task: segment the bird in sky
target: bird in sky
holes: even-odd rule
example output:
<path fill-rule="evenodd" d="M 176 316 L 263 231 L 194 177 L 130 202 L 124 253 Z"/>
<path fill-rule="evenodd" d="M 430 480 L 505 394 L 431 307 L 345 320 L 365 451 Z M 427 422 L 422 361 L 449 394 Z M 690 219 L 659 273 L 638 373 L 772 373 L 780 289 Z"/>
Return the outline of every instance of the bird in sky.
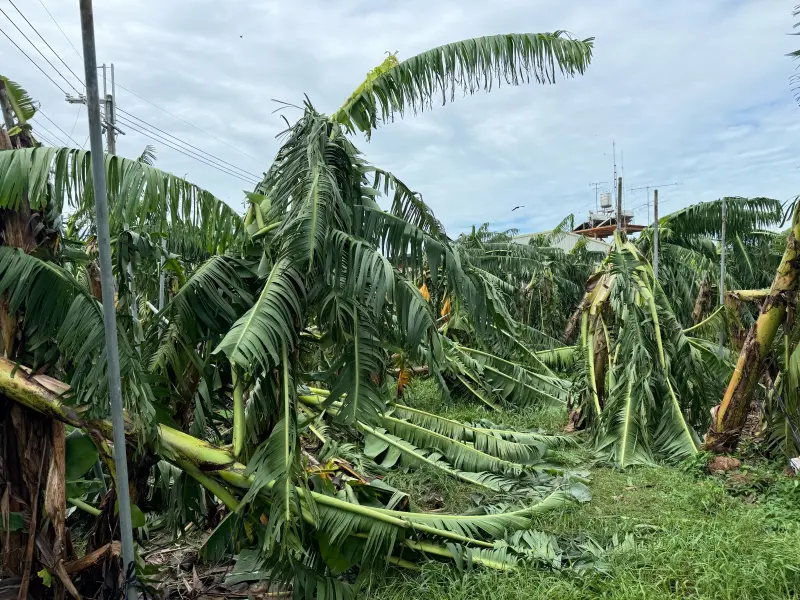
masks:
<path fill-rule="evenodd" d="M 518 205 L 511 209 L 512 212 L 515 211 L 520 208 L 524 208 L 525 205 Z"/>

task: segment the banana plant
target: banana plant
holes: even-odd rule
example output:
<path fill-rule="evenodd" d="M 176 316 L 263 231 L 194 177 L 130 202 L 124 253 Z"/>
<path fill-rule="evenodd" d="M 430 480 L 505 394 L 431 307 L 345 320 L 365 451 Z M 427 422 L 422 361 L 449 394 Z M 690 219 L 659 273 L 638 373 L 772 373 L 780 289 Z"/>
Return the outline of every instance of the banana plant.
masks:
<path fill-rule="evenodd" d="M 702 338 L 689 336 L 680 325 L 665 294 L 648 263 L 635 246 L 617 234 L 610 254 L 587 285 L 586 299 L 582 302 L 579 380 L 582 396 L 581 409 L 599 450 L 618 466 L 652 463 L 657 458 L 675 460 L 696 453 L 700 442 L 695 429 L 704 423 L 703 419 L 725 374 L 725 366 L 709 347 L 711 342 Z M 704 327 L 698 327 L 693 333 L 700 336 Z"/>
<path fill-rule="evenodd" d="M 163 310 L 139 310 L 140 326 L 130 326 L 129 303 L 148 305 L 158 287 L 154 256 L 137 265 L 135 251 L 131 257 L 134 288 L 120 289 L 119 331 L 125 404 L 129 412 L 131 442 L 145 466 L 166 461 L 198 482 L 236 516 L 225 520 L 228 534 L 236 522 L 257 535 L 252 539 L 259 561 L 278 579 L 292 581 L 298 594 L 324 589 L 343 593 L 348 586 L 337 578 L 343 559 L 360 566 L 363 578 L 390 558 L 402 562 L 426 552 L 450 557 L 472 551 L 476 564 L 502 565 L 502 556 L 490 557 L 496 536 L 529 524 L 535 511 L 563 503 L 561 494 L 538 505 L 478 516 L 425 515 L 358 505 L 307 474 L 299 440 L 309 431 L 300 404 L 304 384 L 316 384 L 330 391 L 324 402 L 332 426 L 362 439 L 377 434 L 396 443 L 386 425 L 411 438 L 412 423 L 386 416 L 388 405 L 381 383 L 393 347 L 439 376 L 446 364 L 437 315 L 416 285 L 426 272 L 445 279 L 452 301 L 475 316 L 472 325 L 478 340 L 509 321 L 499 280 L 462 260 L 422 198 L 394 175 L 370 165 L 346 134 L 359 129 L 368 134 L 394 113 L 426 108 L 435 96 L 489 89 L 496 83 L 554 82 L 558 73 L 568 77 L 584 72 L 591 58 L 592 43 L 556 34 L 512 34 L 457 42 L 377 70 L 332 117 L 320 113 L 307 101 L 299 120 L 285 132 L 275 160 L 251 195 L 244 219 L 207 192 L 141 161 L 105 157 L 113 233 L 118 253 L 134 239 L 155 241 L 167 232 L 167 252 L 181 262 Z M 21 207 L 60 215 L 68 205 L 74 212 L 57 238 L 68 240 L 51 257 L 6 246 L 0 247 L 0 284 L 26 334 L 14 358 L 27 358 L 40 351 L 36 369 L 65 381 L 66 404 L 6 373 L 3 391 L 17 402 L 92 433 L 99 449 L 105 448 L 107 398 L 101 312 L 88 275 L 94 211 L 88 153 L 70 149 L 39 148 L 0 152 L 0 206 L 6 214 Z M 470 447 L 467 442 L 413 429 L 413 439 L 426 447 L 408 451 L 460 473 L 473 473 L 457 468 L 503 467 L 489 477 L 519 476 L 519 464 Z M 555 392 L 559 385 L 538 372 L 529 374 L 484 356 L 470 369 L 482 389 L 501 387 L 508 402 L 539 387 Z M 390 210 L 382 210 L 375 198 L 382 193 L 395 195 Z M 457 554 L 446 549 L 449 541 L 471 549 Z M 176 485 L 175 475 L 165 471 L 158 479 Z M 346 557 L 332 555 L 332 548 L 346 548 Z"/>

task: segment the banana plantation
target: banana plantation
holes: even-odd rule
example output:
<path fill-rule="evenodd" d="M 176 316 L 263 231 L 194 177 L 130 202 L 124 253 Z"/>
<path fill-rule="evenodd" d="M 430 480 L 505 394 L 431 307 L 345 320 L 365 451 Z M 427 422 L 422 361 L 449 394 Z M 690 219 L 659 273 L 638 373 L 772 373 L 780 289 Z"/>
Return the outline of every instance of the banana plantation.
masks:
<path fill-rule="evenodd" d="M 800 209 L 796 203 L 758 197 L 706 198 L 658 219 L 658 246 L 652 225 L 637 235 L 615 232 L 607 254 L 590 250 L 584 241 L 568 252 L 555 245 L 556 236 L 573 228 L 572 217 L 523 245 L 487 224 L 450 236 L 412 182 L 369 161 L 370 139 L 399 119 L 505 85 L 580 83 L 593 58 L 593 40 L 558 33 L 497 35 L 451 43 L 401 61 L 390 54 L 338 108 L 317 106 L 308 97 L 280 137 L 279 150 L 257 186 L 247 192 L 244 215 L 189 181 L 158 169 L 150 150 L 137 159 L 105 155 L 129 486 L 137 558 L 134 570 L 121 569 L 117 490 L 90 151 L 42 145 L 31 131 L 39 108 L 20 82 L 3 78 L 4 129 L 0 130 L 0 555 L 2 577 L 15 577 L 12 598 L 118 597 L 128 583 L 147 597 L 367 597 L 385 581 L 423 577 L 431 569 L 445 569 L 452 579 L 542 570 L 561 573 L 602 572 L 602 564 L 637 540 L 633 534 L 601 540 L 566 536 L 560 521 L 591 510 L 594 469 L 623 474 L 712 462 L 746 450 L 783 467 L 800 454 L 800 328 L 795 323 L 800 255 Z M 464 490 L 469 500 L 456 511 L 446 502 L 425 501 L 409 487 L 425 476 L 428 500 L 441 488 Z M 189 566 L 167 574 L 157 552 L 176 552 L 184 543 L 195 550 Z M 557 414 L 556 427 L 536 427 L 526 415 Z M 439 403 L 416 403 L 414 392 L 435 389 Z"/>

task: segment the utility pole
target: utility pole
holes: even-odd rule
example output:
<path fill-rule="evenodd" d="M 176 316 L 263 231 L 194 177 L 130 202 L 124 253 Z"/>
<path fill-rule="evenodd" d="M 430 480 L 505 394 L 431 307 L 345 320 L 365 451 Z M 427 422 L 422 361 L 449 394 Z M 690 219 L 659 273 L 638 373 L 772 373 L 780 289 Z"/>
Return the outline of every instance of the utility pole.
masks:
<path fill-rule="evenodd" d="M 106 142 L 106 150 L 108 154 L 116 155 L 115 130 L 114 124 L 115 122 L 114 116 L 113 73 L 113 64 L 111 65 L 112 81 L 112 94 L 108 94 L 107 87 L 107 69 L 104 62 L 102 66 L 103 80 L 103 94 L 105 106 Z"/>
<path fill-rule="evenodd" d="M 620 175 L 617 179 L 617 188 L 616 211 L 616 230 L 621 233 L 622 230 L 622 199 L 623 181 Z"/>
<path fill-rule="evenodd" d="M 108 94 L 107 83 L 107 67 L 105 63 L 100 68 L 103 73 L 103 89 L 101 125 L 106 134 L 106 152 L 112 155 L 116 155 L 116 138 L 117 134 L 125 135 L 125 132 L 118 127 L 116 123 L 116 103 L 114 69 L 114 64 L 110 63 L 111 81 L 111 95 Z M 86 95 L 72 96 L 68 94 L 65 99 L 69 104 L 87 104 Z"/>
<path fill-rule="evenodd" d="M 111 82 L 111 94 L 108 93 L 107 82 L 107 67 L 104 62 L 101 67 L 103 76 L 104 120 L 106 132 L 106 152 L 110 155 L 116 155 L 116 134 L 118 130 L 115 121 L 115 91 L 114 68 L 113 62 L 110 66 Z M 129 281 L 129 288 L 131 299 L 130 313 L 134 324 L 135 333 L 134 337 L 138 342 L 139 334 L 139 322 L 138 306 L 136 298 L 136 290 L 132 265 L 128 261 L 127 268 L 127 273 Z M 137 342 L 137 349 L 140 347 Z"/>
<path fill-rule="evenodd" d="M 115 285 L 113 277 L 105 167 L 102 145 L 101 123 L 92 0 L 80 0 L 80 10 L 86 90 L 86 98 L 90 139 L 92 175 L 95 198 L 97 235 L 100 259 L 100 272 L 106 348 L 107 371 L 114 446 L 114 458 L 116 470 L 117 495 L 123 563 L 125 578 L 134 568 L 134 554 L 124 417 L 123 412 L 120 366 L 115 307 Z M 134 599 L 137 595 L 136 589 L 126 589 L 126 597 Z"/>
<path fill-rule="evenodd" d="M 653 225 L 654 229 L 653 246 L 653 264 L 655 280 L 658 281 L 659 267 L 659 229 L 658 194 L 658 189 L 654 189 L 654 221 Z"/>
<path fill-rule="evenodd" d="M 720 268 L 719 295 L 719 305 L 723 307 L 725 296 L 725 278 L 726 242 L 726 197 L 723 197 L 721 211 L 721 239 Z M 720 330 L 719 337 L 719 353 L 721 358 L 723 355 L 723 346 L 724 336 L 722 330 Z"/>

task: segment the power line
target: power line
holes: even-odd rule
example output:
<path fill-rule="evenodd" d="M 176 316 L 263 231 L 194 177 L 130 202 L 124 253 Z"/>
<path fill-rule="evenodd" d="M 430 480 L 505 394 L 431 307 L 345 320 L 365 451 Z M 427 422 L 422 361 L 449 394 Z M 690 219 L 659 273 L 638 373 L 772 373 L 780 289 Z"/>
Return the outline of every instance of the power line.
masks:
<path fill-rule="evenodd" d="M 172 138 L 174 142 L 162 139 L 151 131 L 149 136 L 142 131 L 136 130 L 141 134 L 163 143 L 185 155 L 225 173 L 249 182 L 252 177 L 256 183 L 262 179 L 257 175 L 247 171 L 175 136 L 122 109 L 117 109 L 142 124 L 141 128 L 148 127 Z M 14 21 L 0 7 L 0 11 L 58 75 L 80 96 L 80 91 L 63 75 L 32 41 L 28 39 Z M 9 2 L 29 26 L 73 76 L 85 87 L 83 82 L 11 0 Z M 239 150 L 235 147 L 182 119 L 120 85 L 120 88 L 125 90 L 166 113 L 245 155 L 255 158 Z M 44 74 L 66 95 L 66 91 L 59 85 L 34 61 L 3 31 L 4 35 Z M 46 115 L 41 114 L 54 125 L 77 146 L 77 142 Z M 70 41 L 55 19 L 40 0 L 43 7 L 67 40 Z M 73 132 L 80 113 L 80 108 L 73 126 Z M 213 161 L 226 165 L 227 167 L 216 166 Z M 187 148 L 192 148 L 201 154 L 194 153 Z M 179 145 L 189 147 L 181 149 Z M 77 54 L 77 49 L 70 43 Z"/>
<path fill-rule="evenodd" d="M 65 146 L 69 144 L 64 143 L 62 139 L 56 134 L 50 130 L 40 123 L 37 123 L 35 128 L 43 130 L 47 133 L 54 139 L 59 142 L 59 146 Z"/>
<path fill-rule="evenodd" d="M 59 144 L 55 144 L 48 138 L 45 135 L 38 131 L 33 131 L 33 132 L 38 139 L 47 142 L 51 147 L 55 147 Z"/>
<path fill-rule="evenodd" d="M 0 11 L 18 31 L 23 37 L 39 54 L 64 81 L 78 94 L 81 94 L 75 87 L 50 61 L 41 51 L 37 46 L 26 37 L 24 33 L 1 7 Z M 5 37 L 8 37 L 7 33 Z"/>
<path fill-rule="evenodd" d="M 251 184 L 256 184 L 260 181 L 249 179 L 237 173 L 228 170 L 215 163 L 210 162 L 201 156 L 196 156 L 188 153 L 183 149 L 177 146 L 173 145 L 168 141 L 146 130 L 138 128 L 140 127 L 121 116 L 120 119 L 127 121 L 125 125 L 137 133 L 153 140 L 159 142 L 176 151 L 186 156 L 224 173 L 232 176 Z"/>
<path fill-rule="evenodd" d="M 199 131 L 204 134 L 229 147 L 241 154 L 248 157 L 261 164 L 260 160 L 223 140 L 204 130 L 163 108 L 150 101 L 118 83 L 115 85 L 120 88 L 172 117 Z"/>
<path fill-rule="evenodd" d="M 182 145 L 192 148 L 211 158 L 247 175 L 252 176 L 260 180 L 260 176 L 247 171 L 214 155 L 186 142 L 175 136 L 145 121 L 126 111 L 119 109 L 119 110 L 147 126 L 172 138 Z M 13 0 L 8 1 L 36 34 L 75 78 L 85 87 L 82 80 L 53 48 L 14 3 Z M 231 145 L 169 112 L 120 85 L 119 87 L 159 109 L 221 142 L 240 152 L 236 147 Z M 81 56 L 52 15 L 40 0 L 39 1 L 42 6 L 78 55 Z M 48 61 L 51 67 L 79 94 L 72 84 Z M 7 19 L 22 33 L 13 21 L 3 12 Z M 35 45 L 35 49 L 47 60 Z M 242 153 L 256 160 L 258 160 L 246 153 Z"/>
<path fill-rule="evenodd" d="M 3 33 L 6 37 L 15 47 L 33 64 L 66 96 L 68 93 L 47 73 L 13 40 L 1 27 L 0 29 L 0 33 Z"/>
<path fill-rule="evenodd" d="M 71 135 L 74 133 L 78 120 L 80 116 L 82 105 L 79 105 L 79 108 L 76 114 L 75 120 L 71 131 L 70 134 Z"/>
<path fill-rule="evenodd" d="M 51 119 L 40 109 L 37 112 L 51 123 L 62 133 L 71 141 L 77 146 L 77 142 L 68 134 L 56 123 Z"/>
<path fill-rule="evenodd" d="M 43 9 L 45 10 L 62 34 L 63 36 L 70 45 L 77 55 L 82 63 L 83 59 L 82 55 L 72 43 L 69 38 L 53 16 L 41 0 L 38 0 Z"/>
<path fill-rule="evenodd" d="M 13 2 L 13 0 L 8 0 L 13 7 L 22 17 L 29 26 L 46 45 L 56 57 L 85 88 L 85 85 L 81 79 L 69 66 L 52 47 L 31 23 Z"/>
<path fill-rule="evenodd" d="M 143 120 L 120 108 L 118 108 L 119 112 L 124 114 L 142 123 L 143 125 L 166 135 L 180 143 L 201 153 L 242 173 L 255 178 L 260 181 L 262 177 L 243 169 L 195 146 Z"/>

